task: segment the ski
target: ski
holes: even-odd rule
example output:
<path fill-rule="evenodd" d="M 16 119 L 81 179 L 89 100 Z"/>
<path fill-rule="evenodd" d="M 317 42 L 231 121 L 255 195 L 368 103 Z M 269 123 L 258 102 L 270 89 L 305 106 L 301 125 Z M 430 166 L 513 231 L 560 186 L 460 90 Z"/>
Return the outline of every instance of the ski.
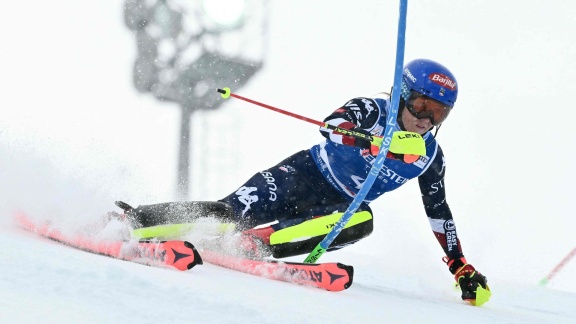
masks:
<path fill-rule="evenodd" d="M 236 245 L 222 246 L 218 238 L 213 242 L 203 240 L 198 244 L 203 259 L 207 262 L 230 269 L 271 279 L 315 287 L 332 291 L 341 291 L 351 286 L 353 277 L 353 267 L 339 263 L 321 263 L 317 264 L 271 261 L 251 258 L 235 249 Z M 184 223 L 182 224 L 170 224 L 160 225 L 138 229 L 132 232 L 132 237 L 143 238 L 179 238 L 182 234 L 201 226 L 194 223 Z M 292 241 L 297 233 L 284 233 L 288 231 L 294 232 L 293 228 L 284 229 L 277 231 L 271 230 L 271 227 L 266 227 L 248 232 L 262 239 L 265 245 L 274 241 L 277 248 L 282 243 Z M 204 234 L 208 233 L 208 236 L 215 236 L 222 239 L 225 234 L 231 232 L 230 224 L 224 223 L 215 228 L 207 227 L 203 229 Z M 335 214 L 333 218 L 327 217 L 321 218 L 325 223 L 340 215 Z M 309 226 L 318 220 L 305 221 L 304 226 Z M 282 253 L 272 254 L 277 258 L 282 258 Z M 363 215 L 355 214 L 356 218 Z"/>
<path fill-rule="evenodd" d="M 127 261 L 153 266 L 175 268 L 182 271 L 187 270 L 205 261 L 212 264 L 233 270 L 270 279 L 276 280 L 324 289 L 330 291 L 341 291 L 351 287 L 353 280 L 353 267 L 339 263 L 305 263 L 287 262 L 275 260 L 255 260 L 245 257 L 218 252 L 207 249 L 201 250 L 202 258 L 195 247 L 190 242 L 178 240 L 158 241 L 141 240 L 125 241 L 101 241 L 82 234 L 67 235 L 48 224 L 38 224 L 24 214 L 16 214 L 16 220 L 21 228 L 60 243 L 88 252 Z"/>
<path fill-rule="evenodd" d="M 165 241 L 105 241 L 97 240 L 88 236 L 79 234 L 73 235 L 66 235 L 47 224 L 37 224 L 25 214 L 20 213 L 16 215 L 16 219 L 21 228 L 60 243 L 88 252 L 102 255 L 126 261 L 134 262 L 151 266 L 173 268 L 183 271 L 188 270 L 195 266 L 202 263 L 202 259 L 200 255 L 193 245 L 186 241 L 175 240 Z"/>
<path fill-rule="evenodd" d="M 204 261 L 212 264 L 249 274 L 271 279 L 324 289 L 330 291 L 341 291 L 351 287 L 353 280 L 353 267 L 339 263 L 314 263 L 316 264 L 304 263 L 286 262 L 274 260 L 256 260 L 215 252 L 208 250 L 201 250 Z"/>

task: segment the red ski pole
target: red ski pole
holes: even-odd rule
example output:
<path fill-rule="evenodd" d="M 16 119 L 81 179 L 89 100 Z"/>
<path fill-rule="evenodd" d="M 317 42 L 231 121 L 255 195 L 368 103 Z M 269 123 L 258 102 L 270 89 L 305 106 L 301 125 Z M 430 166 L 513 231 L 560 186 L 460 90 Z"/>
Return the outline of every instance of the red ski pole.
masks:
<path fill-rule="evenodd" d="M 325 128 L 334 130 L 342 134 L 370 141 L 374 145 L 380 147 L 382 139 L 378 137 L 375 137 L 335 126 L 319 121 L 294 113 L 275 107 L 238 95 L 231 92 L 229 88 L 224 88 L 222 89 L 217 89 L 217 93 L 218 91 L 224 99 L 231 97 L 242 100 L 267 109 L 281 113 L 288 116 L 308 122 Z"/>

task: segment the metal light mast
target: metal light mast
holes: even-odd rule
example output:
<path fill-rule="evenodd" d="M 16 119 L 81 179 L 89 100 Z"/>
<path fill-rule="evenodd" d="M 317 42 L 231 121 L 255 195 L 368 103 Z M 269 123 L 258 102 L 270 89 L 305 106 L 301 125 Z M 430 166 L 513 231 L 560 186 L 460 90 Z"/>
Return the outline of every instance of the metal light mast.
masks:
<path fill-rule="evenodd" d="M 213 91 L 219 87 L 228 86 L 238 89 L 243 85 L 262 68 L 264 62 L 267 7 L 265 0 L 224 0 L 189 1 L 181 0 L 126 0 L 124 10 L 125 25 L 134 32 L 137 42 L 137 56 L 134 64 L 133 79 L 136 89 L 142 93 L 150 93 L 159 100 L 178 103 L 181 109 L 181 121 L 177 192 L 180 200 L 186 200 L 189 195 L 189 173 L 191 166 L 190 148 L 192 144 L 190 128 L 193 112 L 197 110 L 218 108 L 222 101 Z"/>

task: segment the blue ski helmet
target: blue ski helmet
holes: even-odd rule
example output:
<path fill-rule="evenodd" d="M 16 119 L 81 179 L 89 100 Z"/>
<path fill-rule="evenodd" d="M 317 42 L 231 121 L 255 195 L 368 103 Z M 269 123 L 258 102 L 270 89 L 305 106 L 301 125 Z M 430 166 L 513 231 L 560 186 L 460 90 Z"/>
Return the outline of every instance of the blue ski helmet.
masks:
<path fill-rule="evenodd" d="M 452 108 L 456 102 L 458 91 L 456 79 L 452 73 L 444 66 L 434 61 L 426 59 L 417 59 L 405 64 L 403 72 L 403 79 L 401 87 L 401 96 L 407 102 L 413 91 L 420 93 L 447 105 Z"/>

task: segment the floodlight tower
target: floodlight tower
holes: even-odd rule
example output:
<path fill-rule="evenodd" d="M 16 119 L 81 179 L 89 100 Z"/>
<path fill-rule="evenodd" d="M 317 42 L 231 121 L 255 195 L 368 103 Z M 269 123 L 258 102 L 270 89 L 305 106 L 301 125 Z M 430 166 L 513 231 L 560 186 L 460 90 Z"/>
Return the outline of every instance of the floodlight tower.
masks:
<path fill-rule="evenodd" d="M 126 0 L 124 10 L 126 26 L 135 33 L 138 52 L 134 65 L 133 76 L 134 85 L 138 91 L 144 93 L 149 92 L 158 100 L 178 103 L 182 110 L 180 137 L 177 190 L 179 199 L 186 200 L 189 195 L 189 183 L 191 134 L 190 129 L 192 113 L 197 110 L 208 109 L 216 109 L 222 102 L 213 90 L 220 87 L 229 86 L 238 89 L 260 70 L 264 64 L 267 8 L 266 0 L 187 0 Z"/>

